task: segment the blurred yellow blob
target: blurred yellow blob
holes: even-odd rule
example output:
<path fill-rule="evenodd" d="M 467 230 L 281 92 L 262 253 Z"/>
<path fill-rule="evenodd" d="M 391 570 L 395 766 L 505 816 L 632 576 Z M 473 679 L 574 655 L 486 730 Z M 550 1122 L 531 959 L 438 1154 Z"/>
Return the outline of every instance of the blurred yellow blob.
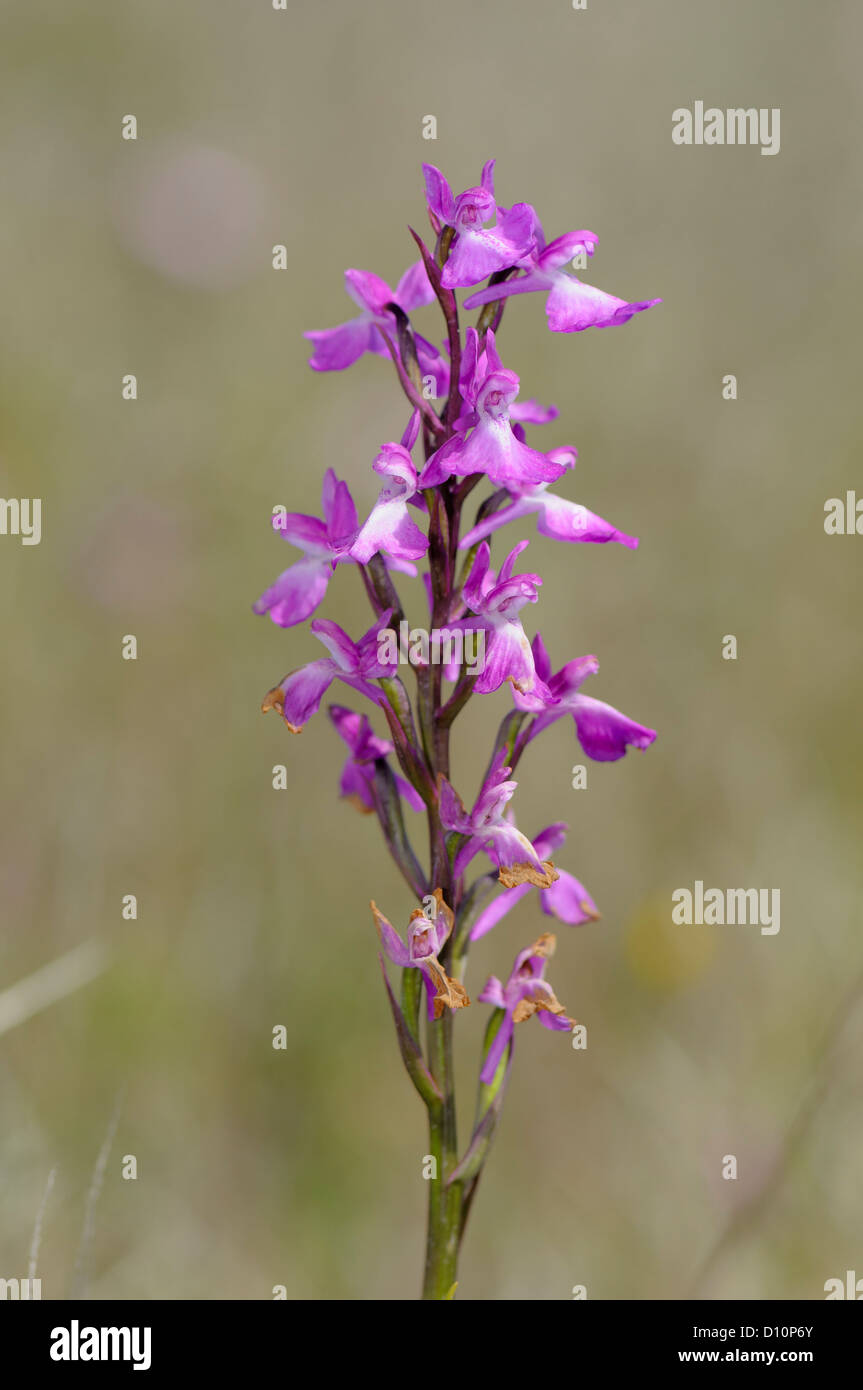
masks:
<path fill-rule="evenodd" d="M 671 992 L 685 988 L 700 979 L 712 961 L 717 949 L 718 933 L 723 930 L 714 926 L 675 924 L 671 918 L 672 904 L 670 899 L 648 901 L 638 910 L 628 925 L 625 935 L 625 956 L 633 974 L 643 983 L 655 989 Z"/>

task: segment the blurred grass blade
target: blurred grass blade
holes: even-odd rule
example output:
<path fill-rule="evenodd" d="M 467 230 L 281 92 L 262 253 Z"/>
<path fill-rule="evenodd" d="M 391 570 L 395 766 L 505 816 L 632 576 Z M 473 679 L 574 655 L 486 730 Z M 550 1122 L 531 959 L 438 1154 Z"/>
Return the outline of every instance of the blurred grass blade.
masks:
<path fill-rule="evenodd" d="M 107 966 L 108 950 L 100 941 L 93 939 L 83 943 L 0 994 L 0 1036 L 44 1009 L 72 994 L 98 977 Z"/>

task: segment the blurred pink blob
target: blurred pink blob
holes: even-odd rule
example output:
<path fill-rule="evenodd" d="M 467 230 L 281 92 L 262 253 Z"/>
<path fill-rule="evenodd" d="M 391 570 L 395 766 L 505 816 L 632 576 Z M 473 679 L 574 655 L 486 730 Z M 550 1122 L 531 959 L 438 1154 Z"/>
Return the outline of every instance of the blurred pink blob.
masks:
<path fill-rule="evenodd" d="M 207 146 L 185 144 L 165 147 L 152 154 L 147 153 L 133 171 L 127 154 L 115 215 L 121 240 L 138 259 L 171 279 L 209 290 L 235 287 L 268 261 L 261 243 L 268 199 L 259 173 L 233 155 Z M 130 153 L 133 160 L 140 152 L 133 147 Z"/>

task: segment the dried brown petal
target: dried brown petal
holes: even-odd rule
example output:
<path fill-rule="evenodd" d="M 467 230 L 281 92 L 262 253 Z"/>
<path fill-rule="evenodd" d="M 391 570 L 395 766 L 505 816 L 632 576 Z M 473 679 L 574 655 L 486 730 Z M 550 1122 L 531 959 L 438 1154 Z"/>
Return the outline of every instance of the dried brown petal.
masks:
<path fill-rule="evenodd" d="M 265 713 L 274 708 L 281 716 L 284 712 L 284 702 L 283 693 L 279 685 L 268 691 L 263 700 L 261 706 L 261 711 Z"/>
<path fill-rule="evenodd" d="M 551 860 L 542 861 L 543 866 L 542 870 L 538 870 L 534 865 L 526 862 L 501 867 L 498 874 L 499 881 L 504 887 L 509 888 L 519 886 L 525 883 L 530 883 L 542 889 L 550 887 L 559 877 Z"/>
<path fill-rule="evenodd" d="M 537 1005 L 533 999 L 522 998 L 513 1011 L 513 1022 L 517 1024 L 530 1018 L 536 1011 Z"/>
<path fill-rule="evenodd" d="M 461 983 L 447 975 L 435 957 L 428 957 L 422 963 L 430 970 L 439 990 L 433 1001 L 435 1020 L 442 1016 L 445 1006 L 453 1010 L 469 1006 L 470 1000 L 465 988 Z"/>
<path fill-rule="evenodd" d="M 261 705 L 261 711 L 265 713 L 274 708 L 278 714 L 284 717 L 284 696 L 280 684 L 267 692 Z M 286 726 L 291 733 L 296 734 L 302 732 L 302 726 L 296 726 L 285 720 Z"/>
<path fill-rule="evenodd" d="M 554 953 L 556 949 L 556 937 L 554 933 L 550 932 L 545 932 L 535 941 L 530 949 L 530 954 L 539 956 L 545 958 L 550 958 Z"/>
<path fill-rule="evenodd" d="M 381 929 L 381 923 L 391 926 L 387 918 L 378 909 L 374 900 L 370 900 L 369 905 L 372 911 L 379 938 L 383 941 Z"/>
<path fill-rule="evenodd" d="M 537 1010 L 542 1010 L 547 1011 L 555 1015 L 561 1015 L 565 1013 L 565 1008 L 557 999 L 549 986 L 549 993 L 544 997 L 539 997 L 535 1002 Z"/>
<path fill-rule="evenodd" d="M 435 899 L 437 904 L 436 915 L 443 914 L 446 925 L 447 938 L 452 931 L 454 923 L 454 913 L 444 900 L 442 889 L 436 888 L 432 895 Z"/>

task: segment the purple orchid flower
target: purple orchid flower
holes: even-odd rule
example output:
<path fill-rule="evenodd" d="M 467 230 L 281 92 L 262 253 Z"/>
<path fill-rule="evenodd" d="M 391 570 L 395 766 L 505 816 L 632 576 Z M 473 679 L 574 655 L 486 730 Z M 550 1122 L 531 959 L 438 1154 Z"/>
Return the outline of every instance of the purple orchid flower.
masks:
<path fill-rule="evenodd" d="M 379 705 L 384 703 L 385 697 L 381 689 L 370 682 L 394 675 L 393 665 L 380 662 L 379 636 L 388 626 L 392 611 L 387 609 L 356 645 L 334 621 L 321 619 L 312 622 L 311 630 L 331 653 L 330 657 L 319 659 L 289 674 L 265 696 L 262 706 L 264 713 L 273 707 L 283 717 L 291 732 L 298 733 L 318 709 L 324 695 L 334 680 L 339 679 Z"/>
<path fill-rule="evenodd" d="M 581 331 L 593 326 L 600 327 L 613 326 L 625 323 L 635 314 L 661 303 L 660 298 L 647 301 L 628 302 L 583 283 L 563 269 L 579 252 L 593 255 L 598 238 L 589 231 L 570 232 L 545 245 L 542 229 L 537 219 L 535 224 L 536 250 L 526 263 L 525 273 L 502 283 L 482 289 L 466 299 L 464 307 L 470 309 L 515 295 L 547 290 L 546 314 L 551 332 Z"/>
<path fill-rule="evenodd" d="M 434 901 L 428 904 L 431 910 L 430 914 L 419 908 L 412 912 L 407 932 L 407 944 L 384 915 L 379 911 L 374 902 L 370 903 L 382 946 L 389 959 L 400 968 L 420 968 L 426 988 L 429 1019 L 436 1019 L 442 1016 L 445 1007 L 455 1010 L 469 1005 L 470 1000 L 462 984 L 448 976 L 438 958 L 452 931 L 454 923 L 454 914 L 443 898 L 442 890 L 438 888 L 431 897 Z"/>
<path fill-rule="evenodd" d="M 329 582 L 338 564 L 356 562 L 351 547 L 358 535 L 357 513 L 347 483 L 338 480 L 333 470 L 328 468 L 324 478 L 322 497 L 323 520 L 303 514 L 279 513 L 271 519 L 273 527 L 284 539 L 304 552 L 303 558 L 287 568 L 253 605 L 253 611 L 259 615 L 268 614 L 277 625 L 288 628 L 306 620 L 320 605 L 326 594 Z M 400 556 L 385 554 L 386 567 L 415 577 L 417 566 Z"/>
<path fill-rule="evenodd" d="M 539 893 L 539 904 L 544 913 L 570 925 L 580 925 L 599 919 L 600 914 L 592 897 L 580 881 L 567 871 L 558 869 L 558 879 Z M 479 914 L 469 935 L 473 942 L 484 936 L 508 914 L 520 899 L 531 894 L 533 885 L 525 883 L 502 892 Z M 567 827 L 565 823 L 559 822 L 546 828 L 533 840 L 533 847 L 540 860 L 546 860 L 564 843 Z"/>
<path fill-rule="evenodd" d="M 407 270 L 394 290 L 373 272 L 350 269 L 345 272 L 345 287 L 348 294 L 362 311 L 359 316 L 332 329 L 308 331 L 302 335 L 314 344 L 314 352 L 308 364 L 316 371 L 336 371 L 346 369 L 367 352 L 380 356 L 389 356 L 379 328 L 393 336 L 395 329 L 395 318 L 385 306 L 395 302 L 405 313 L 434 301 L 435 294 L 421 262 L 417 262 Z M 417 349 L 421 367 L 434 376 L 439 369 L 438 365 L 431 365 L 440 355 L 432 344 L 417 336 Z"/>
<path fill-rule="evenodd" d="M 511 522 L 537 512 L 537 532 L 554 540 L 574 543 L 582 542 L 601 543 L 616 541 L 631 549 L 638 548 L 638 539 L 619 530 L 582 505 L 547 492 L 549 484 L 544 482 L 517 489 L 510 487 L 512 502 L 493 513 L 466 533 L 460 542 L 460 549 L 468 548 Z M 548 451 L 546 457 L 566 468 L 574 468 L 578 452 L 574 448 L 562 447 Z"/>
<path fill-rule="evenodd" d="M 528 838 L 519 831 L 505 812 L 518 784 L 508 780 L 511 768 L 504 766 L 505 752 L 502 748 L 490 768 L 472 811 L 468 814 L 462 802 L 446 778 L 440 778 L 440 819 L 445 829 L 467 836 L 467 841 L 457 852 L 453 871 L 457 878 L 480 850 L 486 852 L 498 868 L 500 880 L 507 888 L 530 882 L 541 888 L 548 888 L 558 877 L 552 861 L 542 861 Z"/>
<path fill-rule="evenodd" d="M 350 548 L 351 558 L 366 564 L 377 551 L 385 552 L 397 560 L 413 561 L 425 555 L 429 545 L 428 537 L 411 518 L 408 511 L 408 503 L 417 494 L 418 476 L 410 454 L 418 435 L 421 414 L 415 410 L 399 443 L 385 443 L 373 467 L 376 472 L 388 479 L 373 509 Z"/>
<path fill-rule="evenodd" d="M 580 693 L 580 687 L 586 678 L 599 670 L 599 664 L 595 655 L 573 659 L 556 673 L 552 675 L 550 659 L 539 632 L 532 643 L 532 653 L 538 681 L 534 691 L 523 693 L 514 688 L 513 693 L 517 708 L 539 714 L 528 732 L 528 743 L 551 724 L 566 714 L 573 716 L 578 738 L 585 753 L 595 761 L 614 761 L 624 756 L 629 745 L 645 751 L 657 737 L 656 731 L 636 723 L 610 705 Z"/>
<path fill-rule="evenodd" d="M 556 481 L 565 470 L 564 466 L 525 444 L 515 433 L 511 424 L 510 408 L 518 393 L 520 383 L 517 375 L 503 367 L 496 350 L 493 330 L 487 332 L 484 351 L 480 353 L 476 329 L 468 328 L 458 384 L 465 406 L 459 418 L 459 431 L 431 456 L 420 478 L 420 488 L 437 486 L 448 478 L 482 472 L 498 485 L 519 486 Z"/>
<path fill-rule="evenodd" d="M 464 602 L 474 616 L 459 620 L 454 626 L 485 632 L 485 652 L 482 670 L 474 686 L 475 693 L 492 693 L 508 680 L 520 692 L 534 691 L 537 685 L 537 675 L 532 649 L 517 613 L 525 604 L 537 602 L 542 579 L 537 573 L 513 574 L 514 563 L 530 542 L 526 540 L 517 544 L 505 559 L 497 576 L 490 568 L 490 549 L 486 541 L 481 544 L 463 589 Z"/>
<path fill-rule="evenodd" d="M 571 1032 L 575 1026 L 575 1020 L 569 1018 L 544 977 L 547 959 L 553 954 L 556 946 L 556 937 L 550 933 L 544 933 L 532 946 L 523 951 L 516 957 L 510 977 L 505 986 L 494 975 L 489 978 L 478 1000 L 505 1011 L 505 1016 L 490 1048 L 480 1075 L 481 1082 L 491 1084 L 500 1061 L 513 1036 L 514 1026 L 535 1014 L 539 1016 L 540 1023 L 550 1030 Z"/>
<path fill-rule="evenodd" d="M 497 271 L 515 266 L 529 254 L 534 245 L 535 212 L 529 204 L 517 204 L 507 211 L 495 202 L 493 178 L 494 160 L 490 160 L 483 167 L 480 186 L 472 187 L 455 198 L 445 176 L 433 165 L 423 165 L 429 214 L 436 234 L 446 225 L 456 232 L 441 274 L 442 286 L 449 289 L 472 286 Z M 484 226 L 496 216 L 494 228 Z"/>
<path fill-rule="evenodd" d="M 363 814 L 375 811 L 374 788 L 374 762 L 379 759 L 386 759 L 393 750 L 393 743 L 376 735 L 367 716 L 342 706 L 330 705 L 328 712 L 334 726 L 350 751 L 342 773 L 339 785 L 340 795 L 351 802 Z M 400 793 L 415 811 L 423 810 L 425 804 L 415 789 L 398 774 L 393 774 Z"/>
<path fill-rule="evenodd" d="M 304 557 L 284 571 L 253 605 L 253 611 L 260 615 L 267 613 L 277 625 L 287 628 L 304 621 L 318 608 L 325 595 L 336 564 L 350 559 L 348 552 L 357 532 L 357 514 L 347 483 L 339 480 L 332 469 L 328 469 L 324 478 L 322 493 L 323 519 L 298 513 L 277 514 L 272 520 L 273 528 L 291 544 L 303 551 Z"/>

